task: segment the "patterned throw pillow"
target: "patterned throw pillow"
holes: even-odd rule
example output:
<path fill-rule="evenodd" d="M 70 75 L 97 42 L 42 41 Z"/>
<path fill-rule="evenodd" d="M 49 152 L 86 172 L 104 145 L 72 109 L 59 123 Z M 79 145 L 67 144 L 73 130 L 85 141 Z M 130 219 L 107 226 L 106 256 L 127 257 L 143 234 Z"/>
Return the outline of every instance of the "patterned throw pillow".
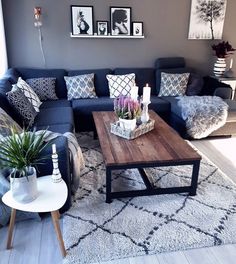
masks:
<path fill-rule="evenodd" d="M 30 102 L 33 106 L 36 112 L 39 112 L 39 108 L 42 103 L 37 95 L 29 85 L 20 77 L 19 77 L 16 85 L 19 87 L 25 96 Z"/>
<path fill-rule="evenodd" d="M 121 96 L 119 95 L 128 96 L 130 95 L 130 92 L 135 83 L 135 74 L 134 73 L 123 75 L 106 75 L 109 85 L 110 98 L 115 98 Z"/>
<path fill-rule="evenodd" d="M 64 76 L 64 78 L 66 82 L 67 90 L 67 94 L 68 100 L 84 98 L 96 98 L 97 96 L 95 91 L 94 82 L 94 75 L 93 73 L 91 74 L 87 74 L 74 76 L 70 77 Z"/>
<path fill-rule="evenodd" d="M 30 126 L 32 125 L 37 114 L 33 106 L 25 96 L 21 90 L 16 86 L 18 85 L 13 85 L 13 87 L 11 91 L 7 93 L 7 97 L 9 102 L 17 111 L 21 116 L 25 124 Z"/>
<path fill-rule="evenodd" d="M 27 79 L 26 81 L 31 87 L 38 96 L 40 100 L 44 101 L 47 100 L 57 100 L 58 98 L 55 91 L 56 87 L 56 78 L 30 78 L 32 79 Z"/>
<path fill-rule="evenodd" d="M 159 96 L 181 96 L 185 94 L 187 87 L 189 77 L 190 73 L 174 74 L 166 73 L 162 72 L 161 75 L 161 84 L 160 89 Z"/>
<path fill-rule="evenodd" d="M 18 123 L 13 120 L 1 107 L 0 110 L 0 135 L 4 137 L 9 136 L 11 133 L 11 127 L 16 133 L 20 133 L 24 130 L 18 125 Z"/>

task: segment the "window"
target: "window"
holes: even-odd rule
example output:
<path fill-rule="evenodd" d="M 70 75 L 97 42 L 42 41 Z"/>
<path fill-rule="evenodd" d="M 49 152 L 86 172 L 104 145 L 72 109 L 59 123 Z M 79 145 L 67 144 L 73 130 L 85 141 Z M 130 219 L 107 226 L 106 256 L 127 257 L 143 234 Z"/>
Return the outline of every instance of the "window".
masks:
<path fill-rule="evenodd" d="M 2 1 L 0 0 L 0 76 L 2 76 L 6 70 L 7 68 L 7 56 L 6 47 L 5 34 L 4 27 L 3 14 L 2 5 Z"/>

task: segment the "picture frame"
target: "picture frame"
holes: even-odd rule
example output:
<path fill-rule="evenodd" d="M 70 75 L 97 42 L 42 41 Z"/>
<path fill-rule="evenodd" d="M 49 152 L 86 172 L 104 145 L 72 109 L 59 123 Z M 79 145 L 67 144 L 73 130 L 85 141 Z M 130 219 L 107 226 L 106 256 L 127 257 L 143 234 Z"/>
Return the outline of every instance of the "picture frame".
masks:
<path fill-rule="evenodd" d="M 133 36 L 143 36 L 143 22 L 138 21 L 134 21 L 133 23 L 132 21 L 132 30 Z"/>
<path fill-rule="evenodd" d="M 109 31 L 108 21 L 104 21 L 100 20 L 96 22 L 96 27 L 97 35 L 101 35 L 100 36 L 104 35 L 108 35 Z"/>
<path fill-rule="evenodd" d="M 131 7 L 113 6 L 111 6 L 110 9 L 110 27 L 111 35 L 131 35 L 131 23 L 132 11 Z"/>
<path fill-rule="evenodd" d="M 72 35 L 93 35 L 94 33 L 94 15 L 93 6 L 76 5 L 72 5 L 71 8 L 71 19 Z"/>

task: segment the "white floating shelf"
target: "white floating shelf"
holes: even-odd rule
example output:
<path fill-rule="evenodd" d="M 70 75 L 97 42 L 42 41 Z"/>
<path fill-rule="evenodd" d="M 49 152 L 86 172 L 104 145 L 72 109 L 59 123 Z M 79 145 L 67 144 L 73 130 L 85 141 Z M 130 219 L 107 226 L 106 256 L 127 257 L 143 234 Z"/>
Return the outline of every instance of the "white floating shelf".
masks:
<path fill-rule="evenodd" d="M 71 38 L 93 38 L 110 39 L 144 39 L 145 37 L 144 35 L 140 36 L 126 35 L 81 35 L 83 34 L 79 35 L 80 34 L 76 35 L 73 35 L 72 33 L 70 34 Z"/>

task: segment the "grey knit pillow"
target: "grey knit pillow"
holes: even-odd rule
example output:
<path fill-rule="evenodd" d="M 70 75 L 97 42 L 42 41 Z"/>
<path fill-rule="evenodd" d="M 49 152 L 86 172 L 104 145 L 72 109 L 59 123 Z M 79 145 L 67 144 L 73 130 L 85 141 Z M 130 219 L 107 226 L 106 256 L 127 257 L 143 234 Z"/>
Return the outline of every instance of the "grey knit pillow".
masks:
<path fill-rule="evenodd" d="M 50 100 L 57 100 L 58 98 L 56 94 L 55 87 L 56 89 L 56 78 L 30 78 L 32 79 L 27 79 L 26 81 L 31 87 L 38 96 L 41 101 Z"/>
<path fill-rule="evenodd" d="M 97 96 L 95 91 L 94 82 L 94 74 L 92 73 L 93 74 L 88 74 L 73 76 L 70 77 L 64 76 L 64 78 L 66 82 L 67 90 L 67 94 L 68 100 L 84 98 L 96 98 Z"/>
<path fill-rule="evenodd" d="M 189 77 L 190 73 L 184 73 L 178 74 L 166 73 L 162 72 L 161 75 L 161 85 L 160 89 L 159 96 L 181 96 L 185 94 L 187 87 Z"/>
<path fill-rule="evenodd" d="M 37 114 L 33 106 L 30 102 L 25 96 L 21 90 L 16 86 L 18 85 L 13 85 L 13 87 L 11 91 L 7 93 L 7 97 L 9 102 L 16 110 L 21 116 L 25 124 L 25 125 L 30 126 L 32 125 Z"/>

